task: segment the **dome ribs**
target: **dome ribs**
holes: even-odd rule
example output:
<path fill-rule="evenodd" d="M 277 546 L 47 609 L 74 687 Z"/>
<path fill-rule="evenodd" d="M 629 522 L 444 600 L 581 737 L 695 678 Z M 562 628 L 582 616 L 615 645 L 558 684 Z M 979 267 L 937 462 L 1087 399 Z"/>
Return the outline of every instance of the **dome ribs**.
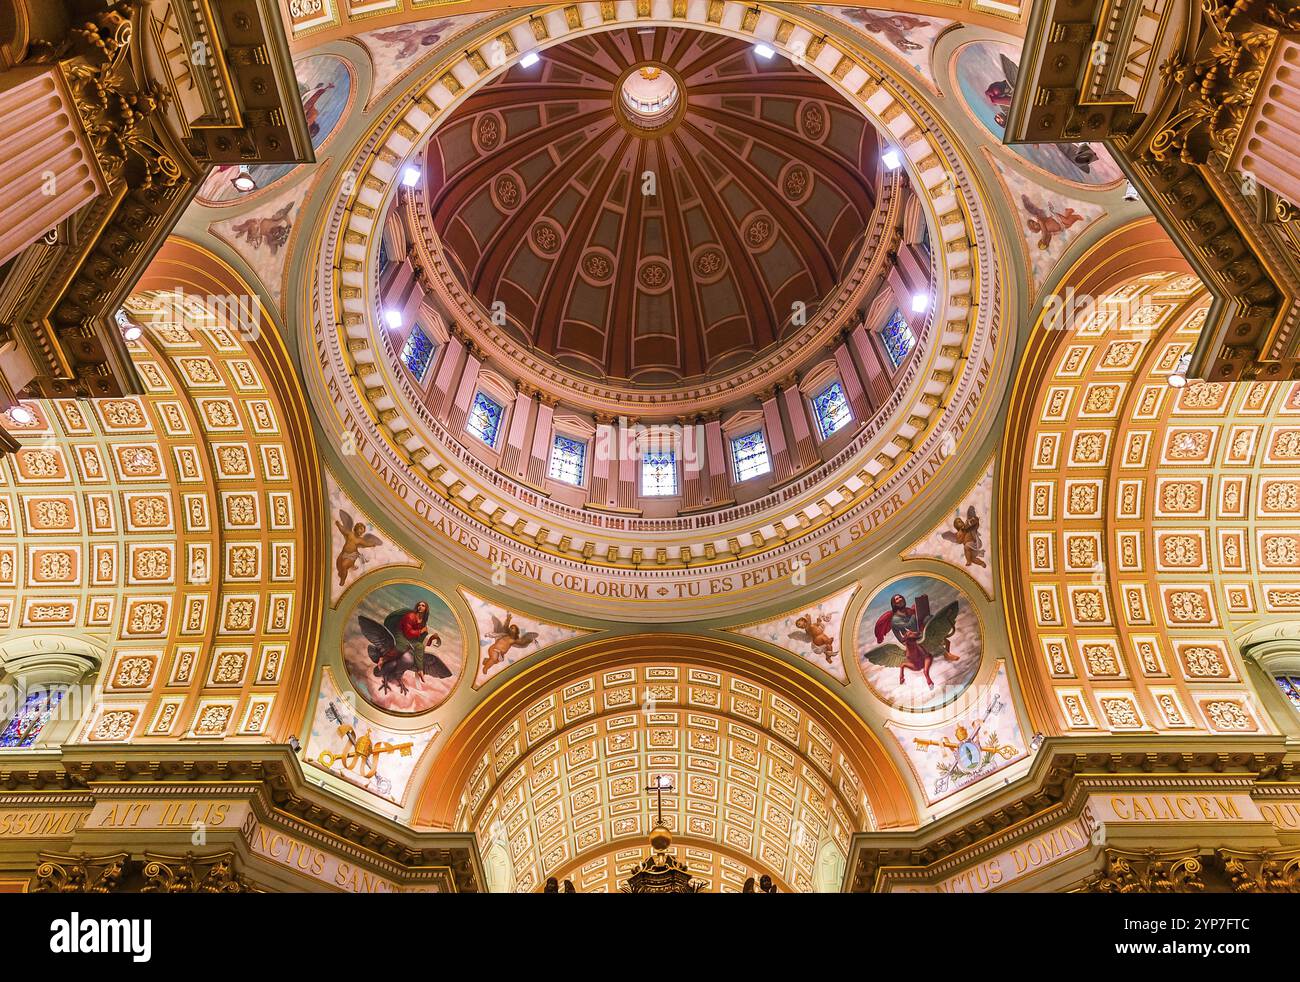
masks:
<path fill-rule="evenodd" d="M 578 276 L 577 265 L 596 226 L 596 219 L 603 208 L 614 180 L 622 169 L 625 155 L 632 137 L 623 134 L 605 161 L 595 183 L 587 192 L 579 212 L 565 234 L 542 289 L 537 320 L 536 345 L 542 350 L 553 354 L 557 353 L 561 322 L 570 306 L 574 281 Z M 604 327 L 606 349 L 609 343 L 608 319 L 605 325 L 592 325 L 598 328 Z M 617 136 L 622 132 L 615 129 L 613 135 Z M 610 306 L 606 303 L 607 318 Z"/>
<path fill-rule="evenodd" d="M 834 287 L 838 279 L 838 264 L 827 246 L 802 210 L 787 200 L 772 186 L 764 175 L 746 159 L 734 153 L 724 144 L 689 122 L 685 124 L 695 140 L 717 158 L 733 162 L 729 169 L 734 179 L 749 178 L 742 185 L 758 202 L 759 206 L 771 216 L 803 261 L 803 266 L 812 276 L 817 298 L 803 298 L 812 306 Z M 789 159 L 800 159 L 787 149 L 781 154 Z M 778 318 L 778 328 L 784 319 Z"/>
<path fill-rule="evenodd" d="M 702 187 L 713 191 L 713 186 L 702 172 L 698 163 L 688 154 L 683 153 L 681 162 L 697 192 L 697 196 L 708 217 L 720 246 L 730 259 L 729 263 L 742 305 L 748 311 L 752 338 L 756 346 L 760 349 L 776 340 L 780 323 L 772 307 L 760 271 L 756 266 L 753 254 L 742 242 L 731 218 L 715 194 L 700 194 Z M 754 301 L 761 305 L 761 312 L 752 308 Z"/>
<path fill-rule="evenodd" d="M 781 341 L 798 300 L 814 310 L 840 287 L 849 258 L 861 261 L 861 235 L 875 208 L 880 138 L 873 126 L 819 79 L 784 62 L 757 59 L 746 42 L 684 28 L 647 26 L 592 34 L 551 47 L 533 70 L 513 68 L 458 106 L 433 140 L 454 141 L 429 152 L 430 212 L 449 264 L 484 308 L 503 299 L 510 324 L 536 352 L 571 370 L 659 386 L 741 364 Z M 623 79 L 643 65 L 663 66 L 677 84 L 678 101 L 659 115 L 649 102 L 643 119 L 623 101 Z M 655 196 L 642 195 L 643 172 L 655 174 Z M 435 180 L 445 159 L 461 169 L 444 181 Z M 661 90 L 637 84 L 638 98 Z"/>
<path fill-rule="evenodd" d="M 690 247 L 686 240 L 683 223 L 664 221 L 664 228 L 668 243 L 665 256 L 675 273 L 670 289 L 674 308 L 684 328 L 677 331 L 678 367 L 686 376 L 702 374 L 706 370 L 704 332 L 709 325 L 701 322 L 700 315 L 704 312 L 690 274 Z M 665 157 L 657 172 L 656 190 L 663 196 L 662 210 L 664 214 L 685 214 L 677 197 L 678 189 L 670 170 L 670 163 Z M 697 198 L 703 203 L 698 177 L 692 175 L 691 179 Z M 654 148 L 656 159 L 664 157 L 663 144 L 656 144 Z"/>
<path fill-rule="evenodd" d="M 615 271 L 612 288 L 610 328 L 608 334 L 609 356 L 609 375 L 628 379 L 633 371 L 633 350 L 636 309 L 636 277 L 644 218 L 645 197 L 640 190 L 640 175 L 649 168 L 648 159 L 651 146 L 650 141 L 636 141 L 634 166 L 630 174 L 619 233 L 620 245 L 615 257 Z"/>

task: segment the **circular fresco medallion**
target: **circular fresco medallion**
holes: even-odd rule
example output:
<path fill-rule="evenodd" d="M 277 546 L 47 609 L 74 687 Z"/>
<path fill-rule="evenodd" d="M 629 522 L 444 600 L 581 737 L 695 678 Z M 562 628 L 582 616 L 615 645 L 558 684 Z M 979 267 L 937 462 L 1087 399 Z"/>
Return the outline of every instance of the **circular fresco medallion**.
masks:
<path fill-rule="evenodd" d="M 480 150 L 484 153 L 494 151 L 501 142 L 502 130 L 502 124 L 500 120 L 495 114 L 488 113 L 483 115 L 478 119 L 474 129 L 474 136 L 475 142 Z"/>
<path fill-rule="evenodd" d="M 814 141 L 820 140 L 825 133 L 827 127 L 826 110 L 822 104 L 814 102 L 807 102 L 802 107 L 799 118 L 800 126 L 805 136 Z"/>
<path fill-rule="evenodd" d="M 782 192 L 786 198 L 792 202 L 798 202 L 807 196 L 812 184 L 812 178 L 809 170 L 803 163 L 793 163 L 788 165 L 781 179 Z"/>
<path fill-rule="evenodd" d="M 864 677 L 874 694 L 892 707 L 913 712 L 929 711 L 952 702 L 968 687 L 978 673 L 984 651 L 981 623 L 966 594 L 953 584 L 933 576 L 919 575 L 899 579 L 880 589 L 862 609 L 857 630 L 857 659 Z"/>
<path fill-rule="evenodd" d="M 342 643 L 344 663 L 351 683 L 367 702 L 384 711 L 401 714 L 423 713 L 441 704 L 453 691 L 463 666 L 463 641 L 460 626 L 452 609 L 438 594 L 418 584 L 401 582 L 383 585 L 371 591 L 352 610 L 345 625 Z"/>

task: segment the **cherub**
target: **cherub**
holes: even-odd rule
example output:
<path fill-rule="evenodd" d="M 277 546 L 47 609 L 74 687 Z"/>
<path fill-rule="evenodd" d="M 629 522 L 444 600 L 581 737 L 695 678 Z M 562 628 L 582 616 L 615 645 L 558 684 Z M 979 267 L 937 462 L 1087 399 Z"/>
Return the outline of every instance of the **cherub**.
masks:
<path fill-rule="evenodd" d="M 799 630 L 788 635 L 793 640 L 812 645 L 813 653 L 824 656 L 830 661 L 834 653 L 834 639 L 827 629 L 830 625 L 830 618 L 819 614 L 814 618 L 808 612 L 795 619 L 795 625 Z"/>
<path fill-rule="evenodd" d="M 335 525 L 343 537 L 343 543 L 336 557 L 336 570 L 338 574 L 340 587 L 345 585 L 347 576 L 354 568 L 364 565 L 366 561 L 361 550 L 382 545 L 384 541 L 375 534 L 367 531 L 365 523 L 355 521 L 352 515 L 344 510 L 340 510 Z"/>
<path fill-rule="evenodd" d="M 431 47 L 439 42 L 450 22 L 444 20 L 427 26 L 416 25 L 382 32 L 376 32 L 375 37 L 389 45 L 400 46 L 395 55 L 400 59 L 406 59 L 413 55 L 422 47 Z"/>
<path fill-rule="evenodd" d="M 510 650 L 515 647 L 524 648 L 536 642 L 538 637 L 536 632 L 521 632 L 517 624 L 512 623 L 512 614 L 507 612 L 503 623 L 493 614 L 493 630 L 486 637 L 494 639 L 492 644 L 488 647 L 483 664 L 484 673 L 503 661 Z"/>
<path fill-rule="evenodd" d="M 1071 207 L 1066 207 L 1064 211 L 1057 211 L 1053 205 L 1049 205 L 1047 209 L 1043 209 L 1026 195 L 1022 194 L 1023 205 L 1032 217 L 1025 220 L 1028 230 L 1040 234 L 1038 247 L 1044 250 L 1050 247 L 1054 235 L 1063 233 L 1075 224 L 1085 219 Z"/>
<path fill-rule="evenodd" d="M 288 240 L 291 224 L 288 215 L 297 202 L 292 199 L 269 217 L 250 217 L 231 227 L 236 236 L 243 239 L 250 247 L 257 249 L 266 243 L 270 248 L 271 254 L 275 255 Z"/>
<path fill-rule="evenodd" d="M 974 506 L 969 506 L 964 520 L 959 509 L 956 513 L 953 520 L 953 530 L 942 532 L 942 538 L 963 547 L 966 566 L 986 567 L 987 564 L 982 557 L 984 553 L 980 535 L 980 521 Z"/>

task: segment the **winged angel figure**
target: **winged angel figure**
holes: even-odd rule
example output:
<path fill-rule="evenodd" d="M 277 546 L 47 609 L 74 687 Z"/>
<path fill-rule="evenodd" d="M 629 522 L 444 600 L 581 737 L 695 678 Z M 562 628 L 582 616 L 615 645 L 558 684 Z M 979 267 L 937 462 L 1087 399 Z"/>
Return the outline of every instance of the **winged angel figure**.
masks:
<path fill-rule="evenodd" d="M 904 684 L 906 670 L 921 672 L 930 688 L 935 687 L 929 671 L 936 657 L 952 662 L 960 659 L 950 651 L 950 639 L 955 630 L 959 607 L 958 601 L 953 601 L 932 616 L 928 615 L 928 597 L 920 594 L 914 606 L 909 606 L 904 595 L 896 594 L 891 599 L 891 609 L 880 616 L 875 625 L 877 646 L 863 653 L 862 658 L 876 665 L 899 668 L 899 685 Z M 902 644 L 881 643 L 889 632 Z"/>
<path fill-rule="evenodd" d="M 503 661 L 512 648 L 524 648 L 535 643 L 539 637 L 536 632 L 522 632 L 517 624 L 512 623 L 512 614 L 507 611 L 504 622 L 492 614 L 492 631 L 486 636 L 494 640 L 485 653 L 483 670 L 486 671 Z"/>
<path fill-rule="evenodd" d="M 347 576 L 354 568 L 364 565 L 366 560 L 361 550 L 383 545 L 383 540 L 373 532 L 368 532 L 365 523 L 355 521 L 352 515 L 345 510 L 340 510 L 335 524 L 343 538 L 343 543 L 336 557 L 336 569 L 339 579 L 339 586 L 344 586 Z"/>
<path fill-rule="evenodd" d="M 969 505 L 964 519 L 959 509 L 954 516 L 952 530 L 944 531 L 941 536 L 945 540 L 962 546 L 966 566 L 974 566 L 986 567 L 987 563 L 983 560 L 984 550 L 980 533 L 981 523 L 974 505 Z"/>
<path fill-rule="evenodd" d="M 381 681 L 380 692 L 387 692 L 395 682 L 402 694 L 409 692 L 403 678 L 407 672 L 414 672 L 422 681 L 426 675 L 435 678 L 446 678 L 452 676 L 452 671 L 441 658 L 426 649 L 430 646 L 441 646 L 441 636 L 428 628 L 429 606 L 425 601 L 418 601 L 413 609 L 394 611 L 387 616 L 382 624 L 365 615 L 358 615 L 358 626 L 368 643 L 367 654 L 374 664 L 373 675 Z"/>

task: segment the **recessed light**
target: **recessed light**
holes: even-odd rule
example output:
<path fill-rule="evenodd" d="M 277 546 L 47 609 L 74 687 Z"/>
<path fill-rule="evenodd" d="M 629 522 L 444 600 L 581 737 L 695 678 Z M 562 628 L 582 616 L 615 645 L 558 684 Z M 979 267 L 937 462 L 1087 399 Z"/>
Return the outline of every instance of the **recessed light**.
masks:
<path fill-rule="evenodd" d="M 413 165 L 409 165 L 404 168 L 402 176 L 402 181 L 403 185 L 409 188 L 414 187 L 419 183 L 421 176 L 421 169 L 417 166 Z"/>
<path fill-rule="evenodd" d="M 143 332 L 140 326 L 133 324 L 129 324 L 123 331 L 123 336 L 129 343 L 137 340 L 142 336 Z"/>
<path fill-rule="evenodd" d="M 881 155 L 881 161 L 888 170 L 897 170 L 901 165 L 901 159 L 898 151 L 894 149 L 890 149 Z"/>
<path fill-rule="evenodd" d="M 928 294 L 920 293 L 913 295 L 911 299 L 911 310 L 915 313 L 922 313 L 928 310 L 930 302 Z"/>
<path fill-rule="evenodd" d="M 528 68 L 537 64 L 540 60 L 540 56 L 536 51 L 531 51 L 523 55 L 519 63 L 521 68 Z"/>
<path fill-rule="evenodd" d="M 759 56 L 765 59 L 771 59 L 775 54 L 775 50 L 769 45 L 763 43 L 759 43 L 754 45 L 753 51 Z"/>
<path fill-rule="evenodd" d="M 31 410 L 21 405 L 13 405 L 8 411 L 8 415 L 15 423 L 25 426 L 34 424 L 36 421 L 36 416 Z"/>
<path fill-rule="evenodd" d="M 403 323 L 403 316 L 401 310 L 391 309 L 386 309 L 383 314 L 385 322 L 389 328 L 395 330 L 400 328 Z"/>
<path fill-rule="evenodd" d="M 250 169 L 247 165 L 240 165 L 236 174 L 232 177 L 231 182 L 237 191 L 244 193 L 251 192 L 257 188 L 256 180 L 252 177 Z"/>

